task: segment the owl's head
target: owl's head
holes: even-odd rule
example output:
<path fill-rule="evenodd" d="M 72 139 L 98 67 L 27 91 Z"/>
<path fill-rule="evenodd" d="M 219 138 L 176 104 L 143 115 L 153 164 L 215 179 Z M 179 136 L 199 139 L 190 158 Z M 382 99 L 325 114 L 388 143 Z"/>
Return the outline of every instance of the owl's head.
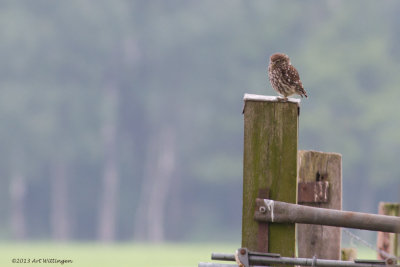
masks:
<path fill-rule="evenodd" d="M 270 58 L 270 63 L 274 65 L 290 64 L 290 60 L 288 56 L 286 54 L 280 53 L 274 53 Z"/>

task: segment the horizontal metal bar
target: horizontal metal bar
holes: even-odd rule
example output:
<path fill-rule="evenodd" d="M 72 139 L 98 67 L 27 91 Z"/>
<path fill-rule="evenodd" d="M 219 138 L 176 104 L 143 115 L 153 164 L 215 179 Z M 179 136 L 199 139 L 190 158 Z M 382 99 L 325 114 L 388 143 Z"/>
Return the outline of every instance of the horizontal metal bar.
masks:
<path fill-rule="evenodd" d="M 255 255 L 251 255 L 251 252 L 249 252 L 249 261 L 251 266 L 256 265 L 260 265 L 264 266 L 270 264 L 278 264 L 310 266 L 333 267 L 337 266 L 340 267 L 374 267 L 385 266 L 385 264 L 381 262 L 368 262 L 358 263 L 351 261 L 329 260 L 322 259 L 304 258 L 277 257 L 270 257 Z M 234 259 L 234 254 L 226 254 L 218 253 L 219 259 Z M 223 265 L 200 265 L 199 263 L 199 267 L 226 267 Z M 392 267 L 400 267 L 400 265 L 389 265 Z"/>
<path fill-rule="evenodd" d="M 370 267 L 385 266 L 381 264 L 363 263 L 356 263 L 352 261 L 327 260 L 323 259 L 292 258 L 288 257 L 272 258 L 266 258 L 258 256 L 251 256 L 249 257 L 251 265 L 264 264 L 262 265 L 269 264 L 278 264 L 295 265 L 310 266 L 333 267 Z M 394 267 L 399 265 L 393 265 Z"/>
<path fill-rule="evenodd" d="M 231 261 L 235 261 L 235 256 L 233 254 L 217 253 L 212 253 L 211 258 L 213 260 Z"/>
<path fill-rule="evenodd" d="M 400 217 L 380 215 L 366 213 L 345 211 L 312 207 L 288 203 L 266 199 L 261 199 L 257 198 L 256 200 L 257 208 L 254 217 L 256 221 L 279 223 L 296 223 L 311 224 L 331 226 L 360 229 L 385 232 L 400 233 Z"/>

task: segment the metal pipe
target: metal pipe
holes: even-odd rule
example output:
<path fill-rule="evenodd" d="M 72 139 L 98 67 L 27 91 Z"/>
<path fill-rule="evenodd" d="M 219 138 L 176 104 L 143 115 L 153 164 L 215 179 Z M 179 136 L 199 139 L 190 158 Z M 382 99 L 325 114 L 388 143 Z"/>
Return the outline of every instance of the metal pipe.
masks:
<path fill-rule="evenodd" d="M 233 254 L 217 253 L 212 253 L 211 258 L 213 260 L 230 261 L 235 261 L 235 256 Z"/>
<path fill-rule="evenodd" d="M 331 260 L 311 258 L 301 258 L 279 257 L 270 257 L 254 255 L 249 255 L 249 261 L 251 266 L 256 265 L 260 265 L 264 266 L 270 264 L 278 264 L 310 266 L 333 267 L 337 266 L 340 267 L 370 267 L 385 266 L 384 262 L 357 262 L 349 261 Z M 215 260 L 223 260 L 234 259 L 234 254 L 223 254 L 219 253 L 217 254 L 213 254 L 212 258 Z M 201 263 L 202 265 L 199 264 L 199 267 L 225 267 L 225 265 L 218 265 L 220 264 L 211 265 L 215 263 L 207 263 L 209 265 L 204 265 L 205 263 Z M 400 265 L 389 265 L 395 267 L 400 267 Z"/>
<path fill-rule="evenodd" d="M 257 208 L 254 216 L 255 220 L 259 221 L 277 223 L 296 223 L 311 224 L 331 226 L 351 228 L 385 232 L 400 233 L 400 217 L 380 215 L 357 212 L 344 211 L 338 210 L 319 208 L 288 203 L 266 199 L 261 199 L 257 198 L 256 200 Z"/>
<path fill-rule="evenodd" d="M 321 259 L 296 258 L 285 257 L 275 258 L 266 258 L 259 256 L 250 256 L 249 259 L 251 264 L 278 264 L 295 265 L 310 266 L 333 267 L 373 267 L 382 266 L 382 264 L 376 265 L 378 264 L 366 263 L 356 263 L 352 261 L 329 260 Z"/>

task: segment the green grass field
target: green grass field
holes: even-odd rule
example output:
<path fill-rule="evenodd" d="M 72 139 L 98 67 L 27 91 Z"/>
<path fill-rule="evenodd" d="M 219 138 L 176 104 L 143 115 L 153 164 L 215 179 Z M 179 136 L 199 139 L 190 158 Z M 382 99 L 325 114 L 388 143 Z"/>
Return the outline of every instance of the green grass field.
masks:
<path fill-rule="evenodd" d="M 10 244 L 4 243 L 0 245 L 0 266 L 15 266 L 26 267 L 30 266 L 43 267 L 63 266 L 72 267 L 89 267 L 93 266 L 100 267 L 116 266 L 149 267 L 174 267 L 195 266 L 202 261 L 210 261 L 211 253 L 215 251 L 231 253 L 236 249 L 235 245 L 223 244 L 176 244 L 172 243 L 156 245 L 144 244 L 121 244 L 105 245 L 93 243 L 58 244 L 44 243 L 36 243 Z M 40 259 L 72 260 L 72 263 L 46 263 L 40 262 Z M 12 263 L 13 258 L 21 263 Z"/>
<path fill-rule="evenodd" d="M 4 243 L 0 245 L 0 266 L 29 267 L 27 266 L 46 267 L 60 266 L 67 267 L 173 267 L 196 267 L 199 262 L 211 262 L 211 252 L 217 252 L 232 253 L 241 245 L 231 244 L 200 244 L 170 243 L 157 245 L 145 244 L 121 244 L 105 245 L 94 243 L 72 243 L 64 244 L 42 243 Z M 375 258 L 373 251 L 369 250 L 359 250 L 359 258 Z M 42 259 L 72 260 L 72 263 L 44 263 Z M 20 263 L 12 263 L 13 258 Z"/>

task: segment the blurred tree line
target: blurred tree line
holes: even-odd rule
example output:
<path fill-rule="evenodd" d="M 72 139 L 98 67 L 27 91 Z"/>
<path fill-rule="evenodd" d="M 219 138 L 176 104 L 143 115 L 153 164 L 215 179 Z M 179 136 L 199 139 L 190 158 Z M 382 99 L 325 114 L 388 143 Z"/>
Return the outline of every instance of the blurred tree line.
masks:
<path fill-rule="evenodd" d="M 243 93 L 276 94 L 267 82 L 266 71 L 269 55 L 277 51 L 289 54 L 300 73 L 304 85 L 310 97 L 302 101 L 299 136 L 301 149 L 314 149 L 343 154 L 344 208 L 376 213 L 377 201 L 399 201 L 400 113 L 398 85 L 400 81 L 399 22 L 400 3 L 395 1 L 376 2 L 372 1 L 227 1 L 140 0 L 130 1 L 27 1 L 0 1 L 0 69 L 0 144 L 3 152 L 0 157 L 0 215 L 0 235 L 3 239 L 110 240 L 187 240 L 230 241 L 240 239 L 243 126 L 241 111 Z"/>

